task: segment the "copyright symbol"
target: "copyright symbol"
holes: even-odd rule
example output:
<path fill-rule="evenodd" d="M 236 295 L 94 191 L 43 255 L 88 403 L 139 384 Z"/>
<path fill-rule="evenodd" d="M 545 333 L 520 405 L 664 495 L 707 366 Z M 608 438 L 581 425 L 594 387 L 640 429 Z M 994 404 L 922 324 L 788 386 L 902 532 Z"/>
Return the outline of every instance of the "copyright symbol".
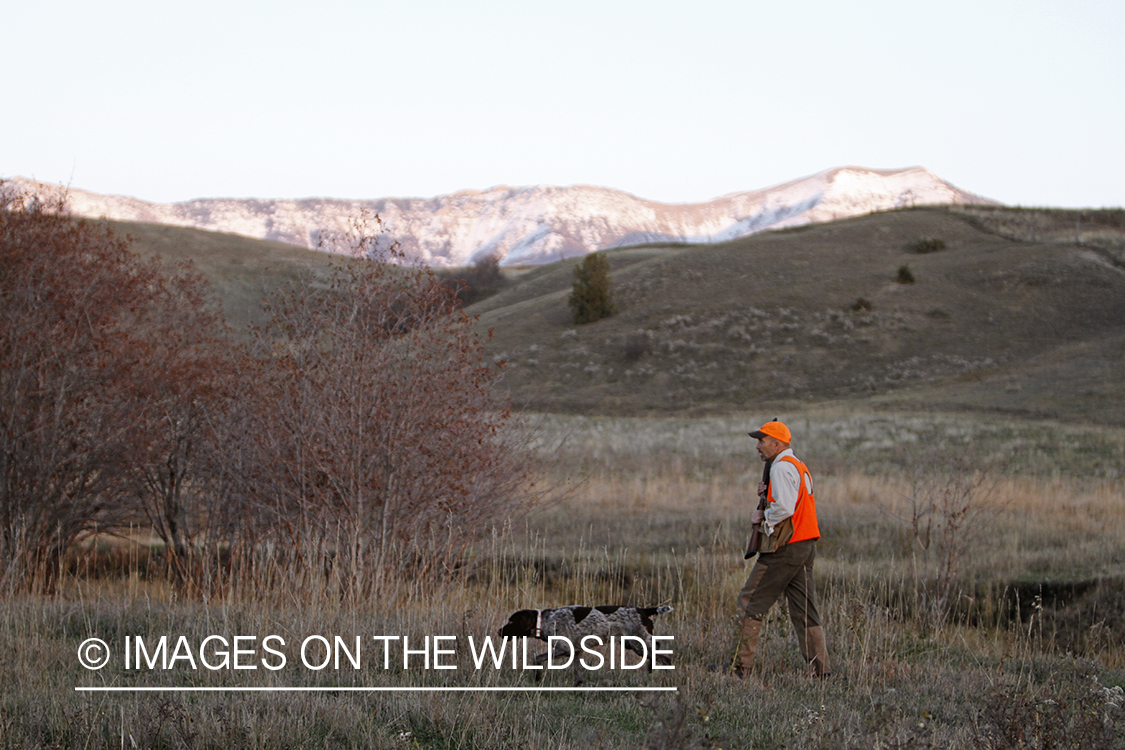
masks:
<path fill-rule="evenodd" d="M 96 638 L 89 638 L 82 643 L 78 649 L 78 658 L 81 665 L 89 670 L 97 670 L 102 668 L 108 663 L 110 656 L 108 645 L 100 639 Z"/>

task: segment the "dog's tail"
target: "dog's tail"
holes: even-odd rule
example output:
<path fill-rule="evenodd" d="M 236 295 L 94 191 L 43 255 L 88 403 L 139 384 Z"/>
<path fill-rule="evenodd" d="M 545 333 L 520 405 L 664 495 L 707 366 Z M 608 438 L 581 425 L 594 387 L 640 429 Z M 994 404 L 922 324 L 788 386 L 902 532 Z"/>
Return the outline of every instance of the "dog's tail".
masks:
<path fill-rule="evenodd" d="M 649 616 L 661 615 L 673 611 L 673 607 L 669 605 L 663 605 L 656 607 L 651 607 L 644 610 Z"/>

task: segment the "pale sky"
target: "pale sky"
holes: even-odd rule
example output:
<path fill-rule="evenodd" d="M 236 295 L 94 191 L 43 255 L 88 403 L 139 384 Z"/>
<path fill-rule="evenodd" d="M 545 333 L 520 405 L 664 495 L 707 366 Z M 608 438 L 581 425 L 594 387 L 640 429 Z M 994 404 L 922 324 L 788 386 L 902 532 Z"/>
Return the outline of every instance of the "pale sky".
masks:
<path fill-rule="evenodd" d="M 108 0 L 82 2 L 6 0 L 0 17 L 4 70 L 0 99 L 0 177 L 22 176 L 163 203 L 204 197 L 337 198 L 423 197 L 497 185 L 599 185 L 666 202 L 702 201 L 732 192 L 762 188 L 842 165 L 892 169 L 920 165 L 965 189 L 1009 204 L 1078 207 L 1125 206 L 1125 3 L 1120 0 L 904 0 L 644 1 L 431 0 L 287 2 Z"/>

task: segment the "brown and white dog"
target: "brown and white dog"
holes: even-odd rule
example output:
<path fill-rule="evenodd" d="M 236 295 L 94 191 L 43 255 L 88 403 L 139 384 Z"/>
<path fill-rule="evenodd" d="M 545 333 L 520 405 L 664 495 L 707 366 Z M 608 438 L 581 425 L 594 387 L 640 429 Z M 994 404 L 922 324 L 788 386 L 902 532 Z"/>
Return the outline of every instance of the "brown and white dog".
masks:
<path fill-rule="evenodd" d="M 644 641 L 644 647 L 631 640 L 623 641 L 624 646 L 645 659 L 653 653 L 653 617 L 673 611 L 671 606 L 664 605 L 655 607 L 613 606 L 571 606 L 549 609 L 516 611 L 499 631 L 502 638 L 535 638 L 547 643 L 550 636 L 561 637 L 570 644 L 556 642 L 551 658 L 565 658 L 571 653 L 577 653 L 583 638 L 596 635 L 602 644 L 607 644 L 612 637 L 633 636 Z M 580 660 L 574 659 L 576 683 L 581 683 Z M 541 664 L 548 660 L 548 651 L 535 656 L 535 662 Z M 540 680 L 542 673 L 537 671 L 536 678 Z M 667 662 L 667 658 L 661 657 L 661 663 Z M 650 660 L 649 671 L 653 667 Z"/>

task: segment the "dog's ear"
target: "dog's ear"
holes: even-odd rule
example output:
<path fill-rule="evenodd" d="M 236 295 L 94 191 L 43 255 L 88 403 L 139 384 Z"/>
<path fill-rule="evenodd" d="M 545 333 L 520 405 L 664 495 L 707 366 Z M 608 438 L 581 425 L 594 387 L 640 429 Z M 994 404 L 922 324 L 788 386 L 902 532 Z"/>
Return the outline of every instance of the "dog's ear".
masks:
<path fill-rule="evenodd" d="M 650 635 L 654 633 L 654 622 L 652 618 L 654 616 L 661 613 L 658 608 L 654 607 L 648 608 L 638 608 L 638 613 L 640 617 L 642 624 Z"/>
<path fill-rule="evenodd" d="M 502 637 L 529 637 L 534 636 L 535 625 L 538 618 L 538 612 L 534 610 L 521 610 L 512 614 L 507 624 L 500 629 L 499 634 Z"/>

